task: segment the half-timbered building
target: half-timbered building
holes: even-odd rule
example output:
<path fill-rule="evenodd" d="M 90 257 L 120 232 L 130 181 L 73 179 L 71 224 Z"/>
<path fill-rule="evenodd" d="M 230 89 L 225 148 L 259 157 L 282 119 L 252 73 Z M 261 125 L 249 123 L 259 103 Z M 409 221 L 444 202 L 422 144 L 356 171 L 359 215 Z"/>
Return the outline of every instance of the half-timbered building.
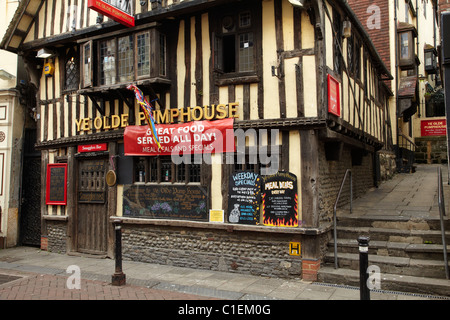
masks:
<path fill-rule="evenodd" d="M 391 93 L 382 80 L 392 78 L 368 36 L 345 1 L 307 0 L 185 1 L 165 0 L 137 1 L 23 0 L 1 44 L 3 49 L 20 54 L 26 62 L 29 74 L 28 84 L 36 88 L 37 132 L 36 148 L 41 150 L 42 186 L 41 197 L 42 241 L 48 250 L 114 256 L 114 219 L 122 223 L 124 257 L 131 260 L 273 276 L 315 278 L 332 232 L 333 205 L 346 169 L 352 170 L 354 196 L 358 196 L 378 183 L 379 151 L 391 147 L 392 142 L 387 101 Z M 156 148 L 142 109 L 133 91 L 127 87 L 136 85 L 153 106 L 157 132 L 163 149 L 171 142 L 174 149 L 181 140 L 195 140 L 195 130 L 211 128 L 198 136 L 204 141 L 217 136 L 223 125 L 223 148 L 209 149 L 193 143 L 185 145 L 183 161 Z M 351 196 L 345 187 L 342 203 L 348 202 Z M 132 133 L 143 129 L 145 134 L 136 138 Z"/>

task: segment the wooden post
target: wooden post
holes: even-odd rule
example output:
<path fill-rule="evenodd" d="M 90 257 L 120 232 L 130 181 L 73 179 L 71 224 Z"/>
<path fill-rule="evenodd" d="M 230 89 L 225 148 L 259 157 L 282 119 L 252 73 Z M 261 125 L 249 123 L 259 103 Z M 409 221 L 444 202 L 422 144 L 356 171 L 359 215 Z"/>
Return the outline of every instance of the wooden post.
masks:
<path fill-rule="evenodd" d="M 319 165 L 319 156 L 318 149 L 319 151 L 318 134 L 313 130 L 300 130 L 301 152 L 301 185 L 302 207 L 303 227 L 319 227 L 319 208 L 318 189 Z"/>
<path fill-rule="evenodd" d="M 431 158 L 431 154 L 432 150 L 431 141 L 427 141 L 427 164 L 431 164 L 432 162 Z"/>

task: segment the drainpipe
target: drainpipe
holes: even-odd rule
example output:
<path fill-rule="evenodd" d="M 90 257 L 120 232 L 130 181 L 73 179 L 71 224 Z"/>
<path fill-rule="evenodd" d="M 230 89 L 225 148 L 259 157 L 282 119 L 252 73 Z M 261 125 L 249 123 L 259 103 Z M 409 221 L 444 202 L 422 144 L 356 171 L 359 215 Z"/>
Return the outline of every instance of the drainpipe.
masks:
<path fill-rule="evenodd" d="M 398 36 L 397 32 L 398 26 L 397 9 L 398 1 L 400 0 L 394 0 L 394 27 L 395 49 L 395 92 L 396 120 L 395 118 L 396 124 L 396 139 L 397 151 L 396 158 L 397 168 L 398 170 L 400 150 L 399 141 L 399 122 L 398 120 L 399 116 L 399 112 L 398 89 Z"/>

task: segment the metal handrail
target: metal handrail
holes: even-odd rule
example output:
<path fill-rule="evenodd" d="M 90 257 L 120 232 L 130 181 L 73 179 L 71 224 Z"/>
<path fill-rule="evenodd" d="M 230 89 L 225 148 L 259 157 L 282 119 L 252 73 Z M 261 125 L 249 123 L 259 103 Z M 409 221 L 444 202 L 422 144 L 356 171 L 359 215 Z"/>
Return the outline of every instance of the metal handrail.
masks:
<path fill-rule="evenodd" d="M 337 207 L 344 185 L 348 175 L 349 177 L 350 175 L 350 213 L 352 213 L 352 200 L 353 196 L 352 179 L 352 173 L 351 169 L 347 169 L 342 181 L 336 200 L 334 206 L 333 215 L 334 223 L 334 253 L 335 269 L 339 268 L 338 267 L 337 252 L 337 220 L 336 215 Z"/>
<path fill-rule="evenodd" d="M 445 211 L 445 207 L 443 189 L 442 176 L 441 169 L 442 168 L 438 167 L 438 203 L 440 215 L 441 231 L 442 235 L 442 239 L 443 251 L 445 267 L 446 277 L 449 280 L 450 276 L 447 257 L 447 250 L 445 234 L 444 216 L 446 215 Z"/>

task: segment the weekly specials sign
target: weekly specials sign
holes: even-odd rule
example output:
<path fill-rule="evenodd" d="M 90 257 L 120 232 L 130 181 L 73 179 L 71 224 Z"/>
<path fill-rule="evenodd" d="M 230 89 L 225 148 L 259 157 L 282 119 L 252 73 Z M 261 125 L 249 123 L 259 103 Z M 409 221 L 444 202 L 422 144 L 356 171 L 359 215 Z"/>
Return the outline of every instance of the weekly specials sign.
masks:
<path fill-rule="evenodd" d="M 161 149 L 159 149 L 150 129 L 148 126 L 130 126 L 126 127 L 124 135 L 124 149 L 126 156 L 156 156 L 161 155 L 184 154 L 219 153 L 231 152 L 235 152 L 235 147 L 233 123 L 234 118 L 227 118 L 227 119 L 211 121 L 195 121 L 187 123 L 173 124 L 155 124 L 157 134 L 159 138 Z"/>

